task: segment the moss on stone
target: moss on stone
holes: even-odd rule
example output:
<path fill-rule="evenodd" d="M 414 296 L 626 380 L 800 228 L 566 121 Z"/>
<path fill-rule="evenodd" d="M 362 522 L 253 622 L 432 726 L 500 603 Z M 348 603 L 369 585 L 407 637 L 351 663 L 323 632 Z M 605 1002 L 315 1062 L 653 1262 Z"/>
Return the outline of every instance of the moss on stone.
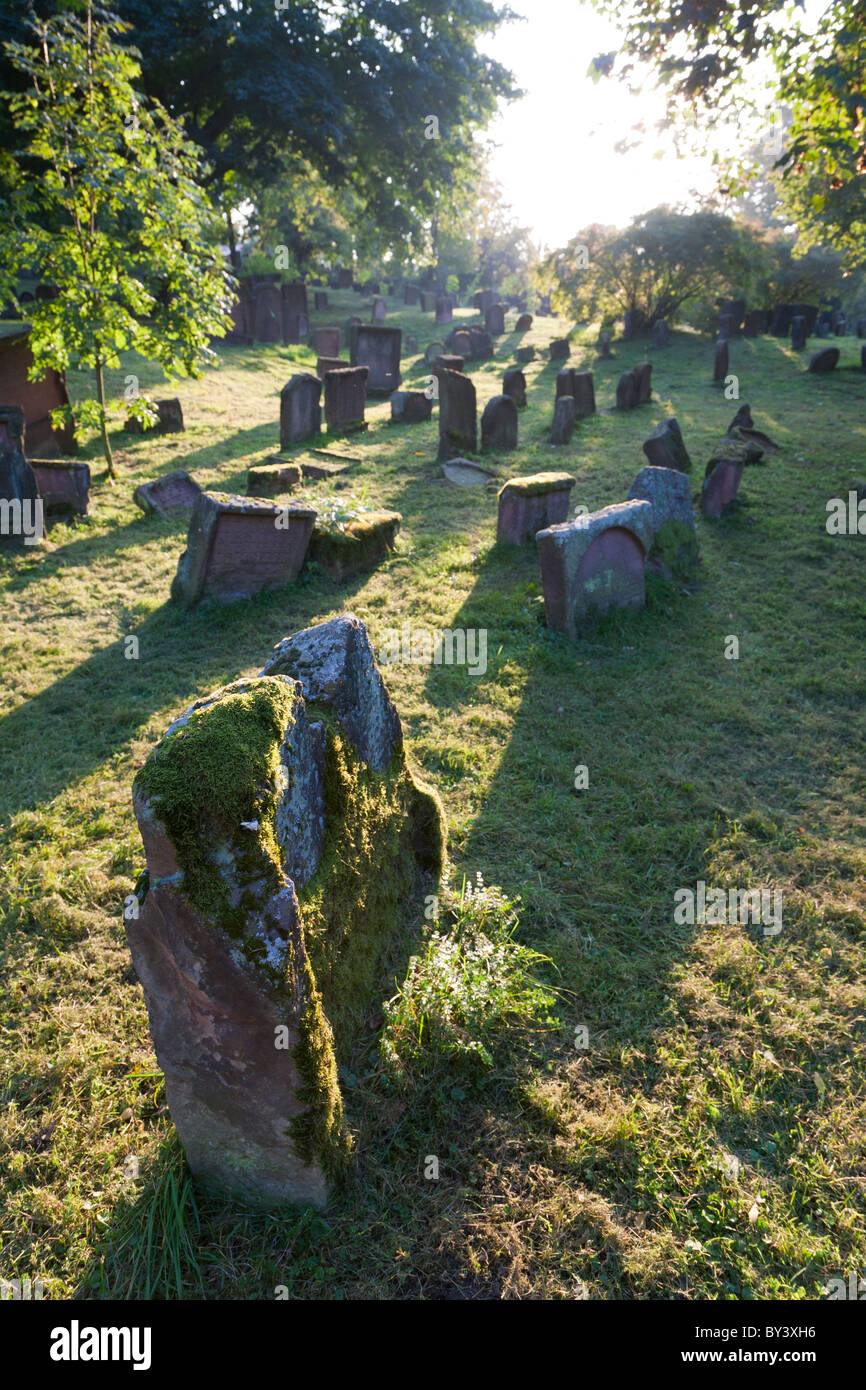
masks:
<path fill-rule="evenodd" d="M 699 555 L 697 538 L 693 528 L 681 521 L 674 519 L 668 519 L 655 535 L 651 551 L 651 556 L 667 566 L 676 577 L 685 579 L 693 575 Z"/>
<path fill-rule="evenodd" d="M 565 472 L 549 471 L 521 478 L 509 479 L 498 492 L 500 497 L 506 490 L 528 496 L 537 496 L 558 489 L 569 488 L 574 486 L 576 479 L 572 476 Z"/>

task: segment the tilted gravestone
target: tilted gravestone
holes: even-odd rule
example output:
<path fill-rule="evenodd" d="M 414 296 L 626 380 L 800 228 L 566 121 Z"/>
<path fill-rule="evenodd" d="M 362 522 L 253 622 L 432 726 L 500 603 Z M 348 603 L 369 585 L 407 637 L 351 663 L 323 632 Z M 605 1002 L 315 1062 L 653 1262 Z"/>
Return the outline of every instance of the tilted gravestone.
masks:
<path fill-rule="evenodd" d="M 648 556 L 648 565 L 663 572 L 683 577 L 692 573 L 698 562 L 698 547 L 690 483 L 683 471 L 655 465 L 641 469 L 628 492 L 628 500 L 649 500 L 653 510 L 653 536 Z"/>
<path fill-rule="evenodd" d="M 157 419 L 153 424 L 143 425 L 136 417 L 129 417 L 124 424 L 124 430 L 134 434 L 141 434 L 146 433 L 161 434 L 181 432 L 185 429 L 181 405 L 178 398 L 153 401 L 157 411 Z"/>
<path fill-rule="evenodd" d="M 481 427 L 482 451 L 510 451 L 516 448 L 518 443 L 518 417 L 516 404 L 509 395 L 503 394 L 489 399 L 482 414 Z"/>
<path fill-rule="evenodd" d="M 574 636 L 590 631 L 610 609 L 640 608 L 645 604 L 645 561 L 652 544 L 654 523 L 652 506 L 648 501 L 636 500 L 617 504 L 540 531 L 536 537 L 541 568 L 547 626 Z"/>
<path fill-rule="evenodd" d="M 502 390 L 503 394 L 511 397 L 518 409 L 525 408 L 527 403 L 526 396 L 526 379 L 522 370 L 518 368 L 513 368 L 504 372 Z"/>
<path fill-rule="evenodd" d="M 568 517 L 570 492 L 576 480 L 566 472 L 547 472 L 507 481 L 500 490 L 498 498 L 497 542 L 520 544 L 532 541 L 539 530 L 565 521 Z"/>
<path fill-rule="evenodd" d="M 702 514 L 710 518 L 718 518 L 736 498 L 744 467 L 744 462 L 741 458 L 723 457 L 709 462 L 702 487 L 700 503 Z"/>
<path fill-rule="evenodd" d="M 439 324 L 451 323 L 453 316 L 453 309 L 450 300 L 446 297 L 439 296 L 436 300 L 435 309 L 435 322 Z"/>
<path fill-rule="evenodd" d="M 637 403 L 639 405 L 651 403 L 652 395 L 651 388 L 652 364 L 648 362 L 638 363 L 634 369 Z"/>
<path fill-rule="evenodd" d="M 390 399 L 392 421 L 399 423 L 420 423 L 431 419 L 433 401 L 423 391 L 400 391 L 393 393 Z"/>
<path fill-rule="evenodd" d="M 222 493 L 201 492 L 194 505 L 187 538 L 187 548 L 181 556 L 171 590 L 172 598 L 187 608 L 207 597 L 223 602 L 249 597 L 261 591 L 280 587 L 297 577 L 305 559 L 316 515 L 313 509 L 302 507 L 280 507 L 258 499 Z"/>
<path fill-rule="evenodd" d="M 570 395 L 562 395 L 555 398 L 554 413 L 549 442 L 553 445 L 563 445 L 569 442 L 573 434 L 577 419 L 577 407 L 575 398 Z"/>
<path fill-rule="evenodd" d="M 777 451 L 780 447 L 772 438 L 765 433 L 755 428 L 749 403 L 744 402 L 738 409 L 728 428 L 727 436 L 737 439 L 743 442 L 757 445 L 762 450 Z M 755 457 L 746 456 L 745 463 L 758 461 Z"/>
<path fill-rule="evenodd" d="M 400 366 L 402 339 L 402 329 L 375 325 L 359 325 L 351 340 L 351 366 L 366 366 L 369 371 L 367 386 L 368 392 L 389 394 L 399 388 L 401 380 Z"/>
<path fill-rule="evenodd" d="M 471 379 L 459 372 L 444 369 L 438 372 L 439 394 L 439 442 L 438 459 L 448 460 L 464 452 L 477 452 L 477 408 L 475 387 Z"/>
<path fill-rule="evenodd" d="M 616 408 L 622 410 L 635 408 L 638 404 L 637 393 L 637 382 L 633 371 L 629 371 L 622 374 L 616 387 Z"/>
<path fill-rule="evenodd" d="M 62 515 L 69 514 L 83 516 L 87 514 L 91 474 L 88 465 L 82 462 L 62 459 L 40 459 L 30 458 L 30 463 L 43 504 L 46 515 Z"/>
<path fill-rule="evenodd" d="M 338 358 L 340 350 L 340 330 L 337 326 L 315 329 L 312 341 L 312 347 L 317 357 L 330 358 Z"/>
<path fill-rule="evenodd" d="M 319 378 L 307 373 L 300 373 L 293 376 L 280 393 L 280 448 L 285 451 L 296 444 L 319 434 L 321 429 L 321 401 L 322 383 Z"/>
<path fill-rule="evenodd" d="M 368 371 L 367 365 L 329 371 L 324 378 L 324 408 L 326 427 L 329 432 L 337 434 L 363 431 L 367 429 L 365 417 Z"/>
<path fill-rule="evenodd" d="M 714 359 L 714 365 L 713 378 L 714 382 L 724 382 L 729 372 L 729 353 L 727 341 L 719 341 L 716 345 Z"/>
<path fill-rule="evenodd" d="M 532 315 L 527 313 L 523 313 L 518 318 L 516 325 L 516 332 L 523 332 L 527 331 L 532 327 L 533 319 Z"/>
<path fill-rule="evenodd" d="M 285 638 L 257 677 L 237 681 L 195 702 L 170 726 L 134 780 L 133 803 L 147 860 L 147 880 L 124 920 L 137 978 L 142 986 L 168 1106 L 194 1178 L 205 1190 L 262 1208 L 282 1208 L 287 1202 L 321 1207 L 347 1163 L 352 1145 L 343 1122 L 338 1065 L 348 1069 L 356 1051 L 369 1043 L 369 1020 L 406 970 L 413 906 L 438 889 L 445 853 L 445 825 L 438 799 L 417 780 L 404 754 L 401 722 L 378 668 L 365 627 L 355 616 L 345 615 Z"/>
<path fill-rule="evenodd" d="M 566 338 L 554 340 L 550 343 L 549 350 L 550 360 L 566 360 L 570 355 L 570 341 Z"/>
<path fill-rule="evenodd" d="M 156 479 L 151 482 L 140 485 L 134 490 L 133 499 L 145 513 L 157 513 L 166 514 L 179 509 L 191 510 L 202 490 L 199 484 L 184 470 L 175 470 Z"/>
<path fill-rule="evenodd" d="M 500 303 L 495 303 L 486 310 L 485 317 L 485 330 L 492 335 L 502 335 L 505 331 L 505 306 Z"/>
<path fill-rule="evenodd" d="M 672 469 L 685 473 L 690 472 L 692 467 L 691 460 L 685 447 L 680 428 L 676 419 L 672 417 L 660 423 L 644 443 L 642 447 L 649 463 L 654 466 L 666 469 Z"/>
<path fill-rule="evenodd" d="M 336 370 L 346 369 L 350 367 L 350 362 L 346 359 L 330 357 L 319 357 L 317 360 L 316 375 L 322 382 L 327 373 Z"/>
<path fill-rule="evenodd" d="M 838 348 L 826 348 L 813 355 L 809 363 L 808 370 L 814 373 L 828 372 L 834 370 L 839 360 L 840 353 Z"/>
<path fill-rule="evenodd" d="M 796 315 L 792 318 L 791 325 L 791 346 L 794 351 L 801 351 L 805 349 L 807 344 L 806 321 L 802 315 Z"/>
<path fill-rule="evenodd" d="M 402 520 L 401 513 L 390 511 L 367 512 L 342 522 L 338 528 L 315 526 L 310 544 L 309 559 L 319 565 L 338 583 L 361 574 L 367 574 L 393 551 L 397 532 Z"/>

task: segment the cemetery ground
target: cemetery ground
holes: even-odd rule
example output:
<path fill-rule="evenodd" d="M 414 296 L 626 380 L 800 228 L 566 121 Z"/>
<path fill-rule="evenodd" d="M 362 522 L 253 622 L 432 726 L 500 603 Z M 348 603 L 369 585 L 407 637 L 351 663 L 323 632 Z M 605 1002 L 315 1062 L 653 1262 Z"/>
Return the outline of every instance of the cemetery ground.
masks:
<path fill-rule="evenodd" d="M 132 488 L 174 468 L 188 468 L 203 486 L 245 493 L 247 468 L 278 449 L 278 392 L 294 371 L 316 369 L 306 348 L 225 348 L 201 381 L 166 388 L 148 365 L 128 359 L 108 383 L 117 400 L 127 373 L 182 400 L 187 432 L 158 438 L 113 434 L 120 483 L 107 486 L 95 438 L 83 450 L 94 472 L 90 515 L 4 563 L 0 744 L 5 933 L 2 1277 L 42 1279 L 46 1297 L 273 1299 L 278 1287 L 294 1298 L 805 1298 L 864 1261 L 864 1079 L 856 1060 L 866 1034 L 862 976 L 866 900 L 863 622 L 866 615 L 864 537 L 827 535 L 825 505 L 865 476 L 866 386 L 856 339 L 844 338 L 837 372 L 810 376 L 785 341 L 767 337 L 730 344 L 741 398 L 783 450 L 745 472 L 737 503 L 719 523 L 698 519 L 701 573 L 688 588 L 650 577 L 646 611 L 614 617 L 577 642 L 546 630 L 536 547 L 496 547 L 496 488 L 457 489 L 440 476 L 437 421 L 391 427 L 388 401 L 368 402 L 369 432 L 321 444 L 355 460 L 338 480 L 308 484 L 291 496 L 397 509 L 404 518 L 395 553 L 369 575 L 339 585 L 310 567 L 293 586 L 251 600 L 181 612 L 168 598 L 188 519 L 141 515 Z M 279 638 L 345 610 L 365 620 L 377 653 L 389 629 L 487 629 L 488 670 L 391 664 L 382 670 L 403 722 L 409 755 L 445 804 L 454 887 L 478 874 L 520 902 L 517 938 L 547 959 L 533 968 L 556 993 L 550 1017 L 512 1026 L 494 1044 L 492 1066 L 459 1067 L 434 1050 L 396 1079 L 378 1052 L 378 1027 L 341 1078 L 356 1149 L 352 1172 L 324 1211 L 260 1215 L 194 1193 L 172 1127 L 123 928 L 122 906 L 144 861 L 131 804 L 131 779 L 171 720 L 196 697 L 261 667 Z M 676 414 L 694 464 L 692 487 L 738 406 L 712 384 L 713 340 L 682 330 L 666 352 L 616 340 L 609 362 L 596 356 L 597 325 L 576 330 L 569 364 L 594 371 L 599 413 L 580 422 L 569 446 L 548 446 L 557 368 L 545 346 L 572 325 L 538 317 L 528 334 L 498 337 L 494 361 L 467 364 L 483 408 L 520 343 L 535 342 L 518 450 L 491 463 L 498 479 L 555 468 L 575 474 L 572 503 L 594 509 L 622 499 L 644 460 L 640 443 L 666 414 Z M 781 889 L 783 929 L 674 925 L 674 892 L 697 884 Z M 648 355 L 653 362 L 653 404 L 621 415 L 610 411 L 619 374 Z M 389 305 L 389 319 L 426 342 L 440 337 L 430 315 Z M 360 299 L 345 292 L 312 324 L 342 323 Z M 424 387 L 424 357 L 403 354 L 404 387 Z M 425 922 L 421 901 L 406 908 L 417 941 Z M 739 637 L 739 660 L 724 658 L 726 635 Z M 574 790 L 576 765 L 588 768 L 589 788 Z M 424 1177 L 428 1155 L 439 1158 L 439 1180 Z M 139 659 L 124 657 L 128 635 L 139 637 Z"/>

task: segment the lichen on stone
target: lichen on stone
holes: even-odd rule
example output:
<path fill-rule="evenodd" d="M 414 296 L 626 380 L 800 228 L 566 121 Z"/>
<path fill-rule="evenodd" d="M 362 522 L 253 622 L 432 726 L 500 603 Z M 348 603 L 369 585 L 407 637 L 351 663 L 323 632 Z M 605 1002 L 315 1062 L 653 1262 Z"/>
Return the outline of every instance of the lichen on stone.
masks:
<path fill-rule="evenodd" d="M 550 471 L 519 478 L 508 479 L 499 492 L 499 497 L 506 491 L 519 493 L 525 496 L 541 495 L 548 492 L 559 489 L 569 489 L 574 486 L 576 479 L 571 475 L 562 471 Z"/>

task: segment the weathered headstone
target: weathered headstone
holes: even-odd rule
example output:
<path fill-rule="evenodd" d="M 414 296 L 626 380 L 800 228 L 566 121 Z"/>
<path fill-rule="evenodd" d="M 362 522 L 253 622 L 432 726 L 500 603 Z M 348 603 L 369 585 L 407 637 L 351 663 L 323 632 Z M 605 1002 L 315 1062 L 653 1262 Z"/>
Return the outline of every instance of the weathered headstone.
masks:
<path fill-rule="evenodd" d="M 791 325 L 791 346 L 794 351 L 801 351 L 805 349 L 807 343 L 806 326 L 806 321 L 804 317 L 800 315 L 796 315 L 792 318 Z"/>
<path fill-rule="evenodd" d="M 247 495 L 257 497 L 269 497 L 293 492 L 303 481 L 303 472 L 301 464 L 287 461 L 277 463 L 267 463 L 249 467 L 247 475 Z"/>
<path fill-rule="evenodd" d="M 31 459 L 30 463 L 46 515 L 86 515 L 89 501 L 90 469 L 86 463 L 63 459 Z"/>
<path fill-rule="evenodd" d="M 720 315 L 719 328 L 719 337 L 723 340 L 727 340 L 733 335 L 733 317 L 729 314 L 724 313 Z"/>
<path fill-rule="evenodd" d="M 647 562 L 654 568 L 679 576 L 690 574 L 698 562 L 698 547 L 690 484 L 683 471 L 662 466 L 650 466 L 642 469 L 636 477 L 628 493 L 628 500 L 649 500 L 653 510 L 653 537 Z"/>
<path fill-rule="evenodd" d="M 809 363 L 808 370 L 815 373 L 828 372 L 834 370 L 839 360 L 840 353 L 838 348 L 826 348 L 813 355 Z"/>
<path fill-rule="evenodd" d="M 691 471 L 692 463 L 684 444 L 680 428 L 676 419 L 671 417 L 658 425 L 643 444 L 642 448 L 650 464 L 656 467 L 687 473 Z"/>
<path fill-rule="evenodd" d="M 709 518 L 718 518 L 735 499 L 741 481 L 744 464 L 743 460 L 731 458 L 721 458 L 710 464 L 703 483 L 700 504 L 702 513 Z"/>
<path fill-rule="evenodd" d="M 470 377 L 458 372 L 445 369 L 438 372 L 439 392 L 439 460 L 448 460 L 461 453 L 477 451 L 477 408 L 475 387 Z"/>
<path fill-rule="evenodd" d="M 774 307 L 769 328 L 770 335 L 783 337 L 788 335 L 790 331 L 790 325 L 794 312 L 794 305 L 786 302 Z"/>
<path fill-rule="evenodd" d="M 328 372 L 324 379 L 324 407 L 326 427 L 330 433 L 339 434 L 366 430 L 365 410 L 369 369 L 364 365 Z"/>
<path fill-rule="evenodd" d="M 133 434 L 164 434 L 184 431 L 184 422 L 180 401 L 176 398 L 153 401 L 158 413 L 158 419 L 151 425 L 143 426 L 139 420 L 134 417 L 129 417 L 124 424 L 124 429 Z"/>
<path fill-rule="evenodd" d="M 307 373 L 295 374 L 282 389 L 280 396 L 280 448 L 285 451 L 296 444 L 319 434 L 321 429 L 321 402 L 322 383 L 320 379 Z"/>
<path fill-rule="evenodd" d="M 470 348 L 469 356 L 474 360 L 483 360 L 493 356 L 494 349 L 492 337 L 487 331 L 477 326 L 470 326 L 469 330 Z"/>
<path fill-rule="evenodd" d="M 520 544 L 532 541 L 539 530 L 566 521 L 568 517 L 570 492 L 576 480 L 565 472 L 547 472 L 507 481 L 499 491 L 498 502 L 497 542 Z"/>
<path fill-rule="evenodd" d="M 271 283 L 264 283 L 255 288 L 254 313 L 254 336 L 259 343 L 278 343 L 283 337 L 282 302 L 279 285 Z"/>
<path fill-rule="evenodd" d="M 401 514 L 393 511 L 370 511 L 348 519 L 336 529 L 316 526 L 313 531 L 308 558 L 320 566 L 338 583 L 372 570 L 393 551 L 396 537 L 402 520 Z"/>
<path fill-rule="evenodd" d="M 485 315 L 485 330 L 492 335 L 502 335 L 505 331 L 505 306 L 500 303 L 496 303 L 487 308 Z"/>
<path fill-rule="evenodd" d="M 473 350 L 472 336 L 467 329 L 458 329 L 449 336 L 447 343 L 451 353 L 463 357 L 466 361 L 472 358 Z"/>
<path fill-rule="evenodd" d="M 353 285 L 353 281 L 354 273 L 351 267 L 339 267 L 337 274 L 337 286 L 341 289 L 351 289 Z"/>
<path fill-rule="evenodd" d="M 330 358 L 338 358 L 340 351 L 340 330 L 337 326 L 316 329 L 313 335 L 312 347 L 317 357 Z"/>
<path fill-rule="evenodd" d="M 386 320 L 387 314 L 387 310 L 385 300 L 380 297 L 374 299 L 372 305 L 371 318 L 373 323 L 382 323 Z"/>
<path fill-rule="evenodd" d="M 762 450 L 777 451 L 780 446 L 770 437 L 765 433 L 755 428 L 749 404 L 744 402 L 738 409 L 728 428 L 727 435 L 743 442 L 757 445 Z M 754 457 L 746 456 L 745 463 L 757 461 Z"/>
<path fill-rule="evenodd" d="M 482 451 L 509 451 L 515 449 L 518 443 L 518 417 L 516 405 L 510 395 L 504 394 L 489 399 L 482 414 L 481 430 Z"/>
<path fill-rule="evenodd" d="M 133 797 L 149 874 L 137 910 L 124 918 L 137 979 L 141 982 L 170 1112 L 195 1181 L 218 1197 L 278 1211 L 288 1203 L 321 1206 L 350 1155 L 337 1068 L 362 1040 L 395 964 L 401 974 L 408 962 L 389 958 L 407 942 L 408 904 L 437 889 L 444 859 L 445 825 L 437 798 L 417 782 L 405 759 L 400 719 L 381 677 L 364 624 L 347 614 L 284 639 L 258 677 L 241 680 L 195 702 L 168 730 L 135 779 Z M 326 794 L 331 785 L 340 787 L 339 799 Z"/>
<path fill-rule="evenodd" d="M 175 470 L 150 482 L 137 486 L 133 494 L 133 500 L 146 513 L 154 513 L 167 514 L 178 509 L 186 509 L 191 511 L 202 490 L 198 483 L 184 470 Z"/>
<path fill-rule="evenodd" d="M 516 347 L 514 355 L 516 360 L 521 364 L 525 364 L 534 360 L 536 356 L 536 348 L 532 345 Z"/>
<path fill-rule="evenodd" d="M 532 327 L 533 319 L 532 315 L 528 313 L 523 313 L 518 318 L 516 325 L 516 332 L 523 332 L 527 331 Z"/>
<path fill-rule="evenodd" d="M 622 410 L 635 408 L 638 404 L 637 393 L 637 383 L 634 371 L 627 371 L 621 375 L 616 390 L 616 408 Z"/>
<path fill-rule="evenodd" d="M 627 311 L 624 316 L 623 335 L 624 341 L 631 341 L 634 335 L 634 315 L 631 311 Z"/>
<path fill-rule="evenodd" d="M 727 341 L 719 341 L 716 345 L 714 359 L 714 365 L 713 378 L 714 382 L 724 382 L 729 373 L 729 353 Z"/>
<path fill-rule="evenodd" d="M 550 343 L 549 350 L 550 360 L 566 360 L 570 355 L 570 341 L 566 338 L 554 340 Z"/>
<path fill-rule="evenodd" d="M 392 394 L 390 400 L 392 421 L 399 423 L 420 423 L 431 419 L 433 401 L 423 391 L 399 391 Z"/>
<path fill-rule="evenodd" d="M 648 501 L 636 500 L 617 504 L 540 531 L 536 537 L 541 568 L 547 626 L 574 636 L 592 629 L 611 609 L 641 608 L 645 602 L 644 567 L 653 537 L 653 508 Z"/>
<path fill-rule="evenodd" d="M 369 369 L 368 392 L 389 394 L 400 386 L 401 378 L 400 368 L 402 333 L 400 329 L 376 325 L 360 325 L 351 342 L 351 366 L 365 366 Z"/>
<path fill-rule="evenodd" d="M 309 335 L 309 321 L 307 315 L 283 310 L 283 345 L 292 345 L 304 343 Z"/>
<path fill-rule="evenodd" d="M 316 514 L 314 510 L 302 506 L 282 507 L 259 499 L 228 494 L 201 492 L 194 505 L 187 538 L 187 548 L 181 556 L 171 590 L 172 599 L 188 607 L 207 597 L 224 602 L 249 597 L 261 591 L 280 587 L 296 577 L 305 559 Z"/>
<path fill-rule="evenodd" d="M 845 336 L 847 329 L 846 318 L 845 313 L 841 310 L 834 310 L 831 319 L 831 325 L 832 331 L 835 336 Z"/>
<path fill-rule="evenodd" d="M 556 380 L 556 396 L 569 395 L 574 396 L 576 409 L 576 418 L 583 418 L 595 413 L 594 380 L 592 372 L 582 372 L 572 368 L 567 368 L 558 372 Z"/>
<path fill-rule="evenodd" d="M 449 354 L 443 354 L 437 356 L 434 360 L 432 366 L 432 375 L 437 376 L 443 371 L 463 372 L 465 364 L 464 358 L 453 353 Z"/>
<path fill-rule="evenodd" d="M 323 382 L 325 374 L 331 371 L 343 369 L 350 367 L 351 363 L 346 359 L 327 357 L 321 357 L 317 358 L 316 375 Z"/>
<path fill-rule="evenodd" d="M 30 464 L 26 461 L 23 450 L 25 422 L 23 409 L 14 405 L 0 407 L 0 545 L 16 546 L 36 543 L 44 537 L 45 532 L 36 477 Z"/>
<path fill-rule="evenodd" d="M 611 355 L 610 333 L 606 331 L 600 333 L 598 347 L 599 345 L 600 356 L 604 359 L 610 359 Z"/>
<path fill-rule="evenodd" d="M 652 364 L 648 362 L 641 362 L 634 369 L 637 401 L 638 405 L 651 403 L 652 396 L 651 389 Z"/>
<path fill-rule="evenodd" d="M 425 364 L 431 367 L 436 358 L 444 354 L 445 348 L 442 342 L 435 341 L 428 344 L 424 351 Z"/>
<path fill-rule="evenodd" d="M 518 409 L 525 408 L 527 403 L 526 398 L 526 377 L 520 368 L 512 368 L 504 373 L 502 389 L 504 395 L 510 396 Z"/>
<path fill-rule="evenodd" d="M 449 299 L 446 297 L 439 296 L 436 300 L 435 311 L 435 322 L 438 324 L 450 323 L 453 318 L 453 309 Z"/>
<path fill-rule="evenodd" d="M 326 310 L 329 306 L 328 295 L 326 291 L 316 290 L 314 293 L 314 307 L 317 312 Z"/>
<path fill-rule="evenodd" d="M 420 302 L 421 292 L 419 288 L 408 284 L 404 289 L 404 306 L 413 307 L 420 307 Z"/>
<path fill-rule="evenodd" d="M 576 424 L 577 416 L 576 402 L 574 397 L 569 395 L 561 395 L 555 399 L 553 423 L 551 428 L 550 441 L 552 445 L 566 445 L 570 440 Z"/>

